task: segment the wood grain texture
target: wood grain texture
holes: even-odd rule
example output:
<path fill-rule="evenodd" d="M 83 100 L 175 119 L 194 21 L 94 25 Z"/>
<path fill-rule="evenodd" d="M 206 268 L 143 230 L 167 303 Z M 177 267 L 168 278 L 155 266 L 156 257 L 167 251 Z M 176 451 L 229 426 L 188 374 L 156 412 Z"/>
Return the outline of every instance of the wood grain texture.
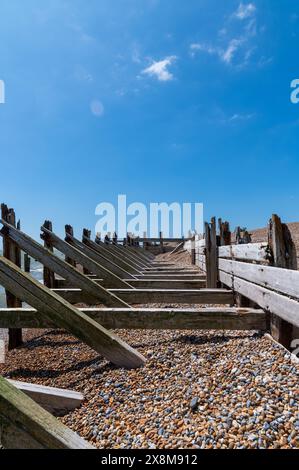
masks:
<path fill-rule="evenodd" d="M 56 326 L 66 330 L 85 343 L 100 354 L 118 366 L 132 368 L 141 366 L 145 361 L 144 357 L 116 336 L 111 333 L 67 302 L 27 274 L 23 272 L 12 263 L 4 258 L 0 256 L 0 284 L 11 290 L 11 292 L 17 293 L 21 298 L 44 315 L 48 320 L 50 319 Z"/>
<path fill-rule="evenodd" d="M 111 294 L 101 286 L 95 283 L 63 260 L 50 251 L 45 248 L 30 237 L 21 231 L 16 229 L 12 226 L 3 221 L 1 221 L 4 225 L 4 229 L 9 236 L 19 247 L 48 268 L 51 272 L 55 272 L 72 283 L 72 284 L 81 288 L 89 297 L 93 298 L 93 302 L 102 302 L 108 306 L 121 306 L 124 302 Z"/>
<path fill-rule="evenodd" d="M 242 295 L 257 303 L 262 308 L 276 315 L 295 326 L 299 327 L 299 302 L 265 288 L 239 278 L 233 276 L 222 271 L 220 271 L 220 281 Z"/>
<path fill-rule="evenodd" d="M 263 310 L 249 309 L 223 308 L 182 309 L 169 309 L 146 308 L 117 309 L 83 308 L 79 310 L 83 312 L 95 321 L 109 329 L 148 329 L 163 330 L 184 329 L 199 330 L 203 329 L 262 330 L 266 330 L 266 315 Z M 38 312 L 34 309 L 0 309 L 0 327 L 5 328 L 9 325 L 20 325 L 25 328 L 51 328 L 55 325 L 45 318 Z"/>
<path fill-rule="evenodd" d="M 42 408 L 24 393 L 0 376 L 0 425 L 1 445 L 7 449 L 92 449 L 93 447 L 75 433 L 66 427 L 53 416 Z"/>

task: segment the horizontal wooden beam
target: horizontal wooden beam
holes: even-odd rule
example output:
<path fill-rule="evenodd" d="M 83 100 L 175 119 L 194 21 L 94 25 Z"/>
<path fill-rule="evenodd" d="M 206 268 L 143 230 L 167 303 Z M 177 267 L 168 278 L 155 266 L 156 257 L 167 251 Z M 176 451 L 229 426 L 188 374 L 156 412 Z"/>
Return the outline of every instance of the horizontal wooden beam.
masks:
<path fill-rule="evenodd" d="M 159 289 L 133 289 L 129 290 L 123 289 L 109 289 L 110 292 L 116 295 L 130 305 L 139 304 L 159 303 L 168 304 L 176 303 L 181 304 L 217 304 L 234 305 L 234 300 L 232 290 L 218 289 L 181 290 L 175 289 L 167 289 L 163 290 Z M 94 305 L 94 302 L 84 293 L 78 289 L 67 288 L 63 289 L 53 289 L 51 290 L 64 299 L 73 304 L 84 303 L 87 305 Z"/>
<path fill-rule="evenodd" d="M 253 261 L 266 262 L 269 258 L 269 248 L 267 243 L 251 243 L 249 244 L 244 244 L 224 246 L 218 247 L 218 255 L 220 258 L 239 259 L 237 260 Z"/>
<path fill-rule="evenodd" d="M 144 363 L 145 358 L 119 338 L 108 331 L 100 325 L 92 320 L 52 291 L 43 285 L 5 258 L 0 257 L 0 282 L 7 290 L 20 298 L 43 314 L 44 317 L 51 320 L 56 326 L 66 330 L 85 343 L 100 354 L 118 366 L 131 368 L 140 366 Z"/>
<path fill-rule="evenodd" d="M 189 280 L 163 279 L 147 279 L 145 280 L 141 279 L 131 280 L 125 280 L 130 283 L 130 285 L 136 289 L 182 289 L 198 289 L 205 288 L 206 284 L 205 280 Z M 71 283 L 63 279 L 55 279 L 55 288 L 60 288 L 73 287 Z M 102 279 L 93 278 L 93 281 L 104 286 L 110 288 L 109 284 Z"/>
<path fill-rule="evenodd" d="M 191 240 L 191 238 L 164 238 L 163 236 L 162 241 L 164 242 L 171 243 L 171 242 L 175 243 L 186 242 L 189 240 Z M 149 242 L 156 243 L 156 242 L 160 243 L 161 239 L 162 238 L 153 237 L 155 238 L 138 238 L 139 242 Z"/>
<path fill-rule="evenodd" d="M 184 267 L 168 267 L 162 266 L 164 267 L 155 267 L 147 268 L 142 270 L 141 273 L 156 273 L 167 274 L 184 274 L 188 275 L 193 274 L 198 274 L 198 270 L 193 268 L 193 267 L 188 268 Z"/>
<path fill-rule="evenodd" d="M 62 389 L 24 382 L 12 380 L 7 380 L 13 385 L 19 390 L 20 390 L 53 415 L 60 416 L 72 411 L 76 408 L 79 407 L 84 399 L 84 397 L 81 393 L 71 390 Z"/>
<path fill-rule="evenodd" d="M 219 262 L 219 269 L 233 275 L 266 288 L 273 290 L 294 298 L 299 299 L 299 271 L 287 269 L 240 262 L 220 259 Z"/>
<path fill-rule="evenodd" d="M 197 280 L 196 278 L 191 280 L 169 279 L 149 279 L 143 280 L 141 277 L 140 279 L 127 281 L 136 289 L 179 289 L 183 290 L 190 289 L 200 289 L 206 287 L 206 281 L 202 279 Z"/>
<path fill-rule="evenodd" d="M 0 376 L 0 433 L 1 445 L 6 449 L 94 449 L 91 445 L 65 426 L 49 413 L 41 407 L 25 394 L 4 378 Z"/>
<path fill-rule="evenodd" d="M 136 303 L 140 304 L 147 303 L 160 303 L 169 304 L 173 303 L 186 304 L 225 304 L 232 305 L 234 302 L 232 290 L 218 289 L 180 290 L 170 289 L 161 290 L 157 289 L 141 289 L 137 290 L 115 289 L 109 289 L 109 291 L 115 294 L 131 305 Z"/>
<path fill-rule="evenodd" d="M 190 274 L 180 273 L 182 274 L 170 273 L 164 274 L 163 272 L 159 273 L 160 272 L 149 273 L 145 272 L 141 275 L 136 275 L 136 278 L 144 280 L 149 279 L 172 280 L 202 280 L 206 278 L 205 276 L 202 276 L 198 271 L 194 274 Z"/>
<path fill-rule="evenodd" d="M 295 326 L 299 327 L 299 302 L 265 288 L 231 275 L 220 270 L 220 281 L 248 299 L 252 300 L 262 308 L 274 314 Z"/>
<path fill-rule="evenodd" d="M 79 310 L 84 313 L 107 329 L 156 329 L 160 330 L 189 329 L 193 330 L 197 329 L 250 330 L 266 330 L 266 315 L 263 310 L 249 309 L 227 308 L 223 308 L 173 309 L 169 308 L 161 309 L 153 308 L 119 309 L 83 308 Z M 0 328 L 8 328 L 9 326 L 27 328 L 52 328 L 54 325 L 50 320 L 46 319 L 35 309 L 0 309 Z"/>

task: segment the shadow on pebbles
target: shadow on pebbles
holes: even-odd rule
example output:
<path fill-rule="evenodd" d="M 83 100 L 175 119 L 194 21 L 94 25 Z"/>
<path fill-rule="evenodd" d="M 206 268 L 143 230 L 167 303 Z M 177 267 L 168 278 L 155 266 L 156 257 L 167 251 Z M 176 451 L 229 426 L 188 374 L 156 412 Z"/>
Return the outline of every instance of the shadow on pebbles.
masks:
<path fill-rule="evenodd" d="M 117 369 L 76 339 L 58 330 L 37 331 L 22 348 L 7 353 L 7 365 L 0 365 L 0 374 L 10 378 L 57 387 L 74 389 L 83 393 L 86 398 L 80 408 L 61 418 L 64 423 L 99 448 L 256 448 L 298 448 L 299 423 L 298 402 L 298 366 L 282 348 L 255 332 L 229 332 L 209 331 L 201 332 L 179 331 L 117 331 L 118 335 L 146 356 L 147 362 L 143 368 L 133 370 Z"/>

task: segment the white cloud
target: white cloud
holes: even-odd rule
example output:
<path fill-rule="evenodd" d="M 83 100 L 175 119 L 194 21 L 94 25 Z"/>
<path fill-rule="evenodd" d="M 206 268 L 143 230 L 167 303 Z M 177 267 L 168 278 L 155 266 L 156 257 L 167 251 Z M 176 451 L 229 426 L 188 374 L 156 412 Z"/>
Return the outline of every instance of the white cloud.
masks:
<path fill-rule="evenodd" d="M 243 39 L 232 39 L 229 43 L 226 49 L 221 52 L 220 55 L 221 60 L 227 64 L 231 64 L 235 55 L 243 43 Z"/>
<path fill-rule="evenodd" d="M 242 114 L 236 113 L 230 117 L 228 121 L 230 122 L 239 121 L 244 121 L 249 120 L 255 117 L 255 114 Z"/>
<path fill-rule="evenodd" d="M 231 64 L 235 55 L 244 42 L 243 39 L 232 39 L 229 43 L 225 48 L 221 47 L 215 47 L 207 44 L 201 43 L 194 43 L 190 45 L 190 53 L 193 58 L 196 52 L 202 52 L 206 53 L 210 55 L 217 55 L 220 59 L 222 61 L 227 64 Z"/>
<path fill-rule="evenodd" d="M 102 117 L 104 113 L 104 107 L 101 101 L 97 100 L 93 100 L 90 104 L 90 109 L 92 114 L 97 117 Z"/>
<path fill-rule="evenodd" d="M 196 52 L 203 52 L 207 53 L 211 55 L 213 54 L 217 54 L 218 52 L 217 48 L 214 47 L 207 44 L 201 43 L 194 43 L 190 45 L 190 54 L 193 58 L 194 57 Z"/>
<path fill-rule="evenodd" d="M 227 65 L 233 66 L 237 68 L 243 68 L 249 65 L 254 52 L 257 48 L 253 42 L 258 33 L 256 13 L 257 9 L 254 3 L 248 3 L 246 4 L 241 2 L 236 11 L 229 16 L 225 21 L 222 27 L 218 31 L 217 37 L 214 42 L 209 44 L 200 42 L 190 44 L 190 54 L 193 58 L 197 53 L 201 52 L 217 56 L 221 61 Z M 232 19 L 240 20 L 237 25 Z"/>
<path fill-rule="evenodd" d="M 168 67 L 172 65 L 173 63 L 177 58 L 176 56 L 169 56 L 164 59 L 160 61 L 155 61 L 148 67 L 144 69 L 141 73 L 155 78 L 160 81 L 169 81 L 173 79 L 173 75 L 170 71 L 169 73 Z"/>
<path fill-rule="evenodd" d="M 233 17 L 240 19 L 238 20 L 243 20 L 248 18 L 254 16 L 254 15 L 256 11 L 256 6 L 252 3 L 246 4 L 240 3 L 238 8 L 236 12 L 233 15 Z"/>

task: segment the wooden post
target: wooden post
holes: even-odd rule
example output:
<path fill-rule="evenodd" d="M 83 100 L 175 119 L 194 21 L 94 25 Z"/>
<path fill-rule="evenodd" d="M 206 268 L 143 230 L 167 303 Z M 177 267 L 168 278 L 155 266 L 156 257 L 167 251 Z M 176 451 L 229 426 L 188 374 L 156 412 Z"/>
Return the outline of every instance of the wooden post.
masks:
<path fill-rule="evenodd" d="M 99 232 L 97 232 L 95 238 L 95 243 L 100 244 L 101 242 L 101 233 Z"/>
<path fill-rule="evenodd" d="M 91 237 L 91 231 L 85 228 L 83 230 L 83 237 L 82 239 L 84 244 L 84 237 L 86 237 L 90 239 Z M 91 274 L 87 268 L 83 267 L 83 272 L 86 276 L 87 275 Z"/>
<path fill-rule="evenodd" d="M 147 242 L 145 241 L 144 240 L 143 245 L 144 250 L 147 250 L 148 248 Z M 143 237 L 145 240 L 147 237 L 147 232 L 144 232 Z"/>
<path fill-rule="evenodd" d="M 251 243 L 251 236 L 248 232 L 248 231 L 243 229 L 243 230 L 238 226 L 235 231 L 235 242 L 237 245 L 242 244 L 246 244 Z M 252 307 L 253 309 L 256 305 L 253 301 L 242 295 L 238 293 L 235 293 L 235 304 L 240 308 L 247 308 Z"/>
<path fill-rule="evenodd" d="M 43 275 L 44 285 L 49 288 L 51 289 L 55 287 L 55 275 L 53 271 L 52 271 L 48 268 L 44 266 L 43 271 Z M 53 246 L 49 238 L 47 237 L 48 236 L 44 237 L 44 247 L 53 253 Z M 51 221 L 46 220 L 43 225 L 46 228 L 50 231 L 54 230 L 53 229 Z"/>
<path fill-rule="evenodd" d="M 0 281 L 4 287 L 11 289 L 14 293 L 18 292 L 22 299 L 36 309 L 40 309 L 44 317 L 51 320 L 56 324 L 58 328 L 65 329 L 99 353 L 115 364 L 121 367 L 135 368 L 141 366 L 145 361 L 144 357 L 116 336 L 92 320 L 70 304 L 61 297 L 45 287 L 32 277 L 22 271 L 16 266 L 8 260 L 3 257 L 0 260 Z M 76 271 L 73 267 L 67 265 L 69 269 Z M 129 304 L 125 304 L 127 308 Z"/>
<path fill-rule="evenodd" d="M 195 234 L 192 238 L 191 243 L 191 263 L 192 265 L 196 265 L 196 257 L 195 240 Z"/>
<path fill-rule="evenodd" d="M 229 222 L 222 222 L 222 218 L 218 219 L 219 233 L 219 246 L 226 246 L 231 245 L 231 234 Z"/>
<path fill-rule="evenodd" d="M 8 237 L 4 236 L 3 239 L 3 256 L 10 260 L 19 267 L 21 267 L 21 251 L 17 245 Z M 23 344 L 22 337 L 22 329 L 17 329 L 9 329 L 9 336 L 8 349 L 11 350 L 17 348 Z M 9 209 L 5 204 L 1 204 L 1 213 L 2 219 L 16 227 L 16 221 L 15 212 L 13 209 Z M 14 295 L 10 292 L 6 290 L 6 295 L 7 307 L 12 308 L 18 308 L 22 306 L 22 302 Z M 19 221 L 16 228 L 20 229 L 20 223 Z"/>
<path fill-rule="evenodd" d="M 164 248 L 163 239 L 163 233 L 164 232 L 160 231 L 160 249 L 161 253 L 164 253 L 165 252 Z"/>
<path fill-rule="evenodd" d="M 30 256 L 26 253 L 24 255 L 24 271 L 28 273 L 30 273 L 31 265 L 31 260 Z"/>
<path fill-rule="evenodd" d="M 268 242 L 272 252 L 272 265 L 277 267 L 296 270 L 297 266 L 296 249 L 287 225 L 281 223 L 281 219 L 275 214 L 273 214 L 269 222 L 268 237 Z M 292 325 L 284 320 L 275 315 L 271 315 L 271 333 L 274 339 L 276 340 L 289 350 L 291 350 L 291 345 L 293 338 L 294 329 Z"/>
<path fill-rule="evenodd" d="M 69 234 L 72 238 L 74 235 L 74 231 L 72 226 L 70 225 L 65 225 L 65 235 L 66 233 L 65 241 L 68 241 L 68 236 Z M 65 261 L 69 264 L 74 267 L 76 267 L 76 261 L 73 260 L 67 256 L 65 256 Z"/>
<path fill-rule="evenodd" d="M 205 229 L 206 251 L 206 264 L 207 284 L 207 288 L 217 288 L 218 280 L 218 260 L 217 245 L 216 224 L 216 220 L 214 216 L 211 220 L 211 224 L 205 223 Z"/>
<path fill-rule="evenodd" d="M 236 244 L 246 244 L 251 243 L 251 234 L 245 229 L 241 229 L 241 227 L 237 227 L 236 230 Z"/>
<path fill-rule="evenodd" d="M 228 221 L 223 222 L 221 218 L 218 219 L 219 237 L 217 237 L 218 241 L 218 246 L 227 246 L 231 245 L 231 236 L 230 225 Z M 220 287 L 225 288 L 226 286 L 222 283 L 221 282 Z"/>

